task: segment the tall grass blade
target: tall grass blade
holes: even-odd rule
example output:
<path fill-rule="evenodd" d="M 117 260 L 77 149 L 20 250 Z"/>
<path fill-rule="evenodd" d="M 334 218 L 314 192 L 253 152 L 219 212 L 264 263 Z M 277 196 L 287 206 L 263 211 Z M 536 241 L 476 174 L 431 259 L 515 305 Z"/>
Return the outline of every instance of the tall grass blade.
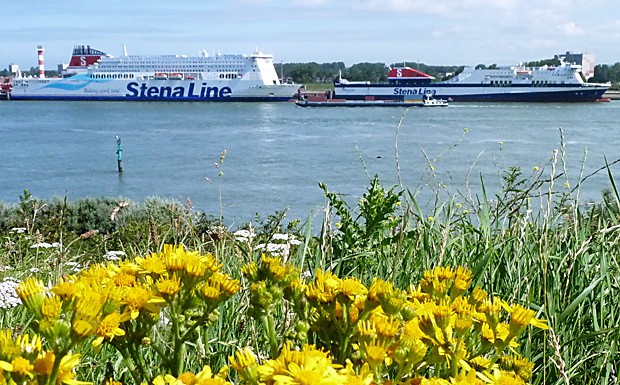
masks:
<path fill-rule="evenodd" d="M 564 321 L 568 316 L 572 314 L 574 309 L 587 297 L 598 284 L 598 283 L 602 281 L 603 277 L 600 277 L 596 279 L 577 296 L 562 313 L 559 314 L 558 319 L 558 323 Z"/>

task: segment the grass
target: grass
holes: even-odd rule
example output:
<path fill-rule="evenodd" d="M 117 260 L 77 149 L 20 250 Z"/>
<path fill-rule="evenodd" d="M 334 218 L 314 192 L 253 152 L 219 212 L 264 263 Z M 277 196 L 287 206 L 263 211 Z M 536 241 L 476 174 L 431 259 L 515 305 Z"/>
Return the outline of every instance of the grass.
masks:
<path fill-rule="evenodd" d="M 251 246 L 271 241 L 276 232 L 294 233 L 302 243 L 293 247 L 288 259 L 303 271 L 312 273 L 318 268 L 333 271 L 342 276 L 355 276 L 368 285 L 375 276 L 392 281 L 396 287 L 405 288 L 419 280 L 423 272 L 437 266 L 466 266 L 473 272 L 473 282 L 492 294 L 537 310 L 538 316 L 549 320 L 550 332 L 530 331 L 520 342 L 520 351 L 536 363 L 532 384 L 618 384 L 620 325 L 618 321 L 620 309 L 620 200 L 613 176 L 609 173 L 610 188 L 598 204 L 577 202 L 574 193 L 556 191 L 556 175 L 523 177 L 518 169 L 506 170 L 504 189 L 489 197 L 484 190 L 477 201 L 460 204 L 454 199 L 436 202 L 433 207 L 420 207 L 411 193 L 394 188 L 384 188 L 376 177 L 357 205 L 350 205 L 338 194 L 323 186 L 326 197 L 326 215 L 322 223 L 286 227 L 279 214 L 255 226 L 261 229 L 250 244 L 235 240 L 235 235 L 211 217 L 174 202 L 154 199 L 138 204 L 126 200 L 90 199 L 68 202 L 64 200 L 41 201 L 25 193 L 18 205 L 0 205 L 0 265 L 11 267 L 0 271 L 0 281 L 6 277 L 22 278 L 35 274 L 50 286 L 62 276 L 91 263 L 105 260 L 110 251 L 122 251 L 133 257 L 160 250 L 164 243 L 183 243 L 189 248 L 211 253 L 223 263 L 227 272 L 238 278 L 241 265 L 258 258 L 261 251 Z M 229 355 L 242 346 L 250 345 L 261 351 L 259 325 L 238 316 L 247 310 L 249 299 L 244 294 L 227 303 L 214 326 L 195 340 L 192 365 L 198 367 L 205 362 L 216 368 L 224 366 Z M 122 375 L 124 369 L 114 352 L 104 350 L 98 358 L 85 350 L 81 378 L 99 383 L 104 380 L 106 369 Z M 28 330 L 31 320 L 20 306 L 0 312 L 0 328 Z M 43 241 L 60 243 L 58 247 L 30 247 Z M 24 232 L 10 229 L 24 227 Z"/>

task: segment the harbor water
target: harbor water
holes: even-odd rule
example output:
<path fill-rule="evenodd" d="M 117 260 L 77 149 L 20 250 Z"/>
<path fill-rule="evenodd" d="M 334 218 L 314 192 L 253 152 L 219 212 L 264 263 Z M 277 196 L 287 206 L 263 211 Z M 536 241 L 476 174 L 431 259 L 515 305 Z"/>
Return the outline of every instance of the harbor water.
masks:
<path fill-rule="evenodd" d="M 611 187 L 607 171 L 595 171 L 620 158 L 620 102 L 571 104 L 453 104 L 448 108 L 301 108 L 289 103 L 45 102 L 22 102 L 6 101 L 0 103 L 0 201 L 15 204 L 26 189 L 39 198 L 66 197 L 70 200 L 95 196 L 123 197 L 137 202 L 153 195 L 191 203 L 194 209 L 218 216 L 221 212 L 228 224 L 250 221 L 256 213 L 263 217 L 288 208 L 288 219 L 319 215 L 326 201 L 317 182 L 324 182 L 330 190 L 345 194 L 354 204 L 376 173 L 386 187 L 399 184 L 416 196 L 423 205 L 432 202 L 435 193 L 466 202 L 480 195 L 482 179 L 490 197 L 501 188 L 503 172 L 513 166 L 521 168 L 524 178 L 539 173 L 549 177 L 554 167 L 551 161 L 556 153 L 555 174 L 567 171 L 555 184 L 558 191 L 573 189 L 587 176 L 579 188 L 580 200 L 600 200 L 602 190 Z M 123 173 L 117 172 L 116 135 L 123 141 Z M 612 173 L 620 175 L 619 163 L 611 166 Z"/>

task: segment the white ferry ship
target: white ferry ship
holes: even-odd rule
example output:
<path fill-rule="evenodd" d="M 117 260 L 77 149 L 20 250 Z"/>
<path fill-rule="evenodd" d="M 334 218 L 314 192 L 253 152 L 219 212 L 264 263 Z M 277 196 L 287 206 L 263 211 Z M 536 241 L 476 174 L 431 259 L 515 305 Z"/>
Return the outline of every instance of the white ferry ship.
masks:
<path fill-rule="evenodd" d="M 278 77 L 273 64 L 273 56 L 258 51 L 250 55 L 210 54 L 203 50 L 198 56 L 174 55 L 159 55 L 155 56 L 127 55 L 116 57 L 90 47 L 81 45 L 75 47 L 69 65 L 58 78 L 44 78 L 42 50 L 39 46 L 40 77 L 17 77 L 13 79 L 8 97 L 13 100 L 69 100 L 132 101 L 289 101 L 300 87 L 296 84 L 283 84 Z"/>
<path fill-rule="evenodd" d="M 580 65 L 561 62 L 559 66 L 528 67 L 520 66 L 492 69 L 476 69 L 472 67 L 465 68 L 461 73 L 445 81 L 433 82 L 434 77 L 417 70 L 407 67 L 394 68 L 389 71 L 387 83 L 351 82 L 341 78 L 335 79 L 335 97 L 350 100 L 404 100 L 422 94 L 430 94 L 437 98 L 455 102 L 592 102 L 600 100 L 610 87 L 610 83 L 598 84 L 585 82 Z"/>

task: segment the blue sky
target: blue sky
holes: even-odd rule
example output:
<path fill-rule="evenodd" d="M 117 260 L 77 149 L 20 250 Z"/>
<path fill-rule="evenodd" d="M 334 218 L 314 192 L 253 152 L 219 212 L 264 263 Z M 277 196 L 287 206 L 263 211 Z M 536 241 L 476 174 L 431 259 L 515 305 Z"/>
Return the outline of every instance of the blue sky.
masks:
<path fill-rule="evenodd" d="M 51 69 L 61 62 L 67 63 L 74 45 L 87 44 L 116 56 L 122 55 L 122 44 L 126 45 L 130 54 L 193 54 L 201 50 L 226 53 L 251 53 L 257 48 L 274 55 L 276 62 L 321 62 L 344 61 L 347 66 L 361 62 L 383 62 L 388 64 L 405 61 L 417 61 L 436 65 L 515 64 L 520 61 L 543 59 L 566 51 L 594 53 L 597 63 L 611 64 L 620 61 L 620 3 L 616 0 L 304 0 L 149 0 L 68 0 L 63 2 L 44 0 L 28 0 L 6 7 L 0 27 L 0 69 L 17 62 L 23 69 L 37 65 L 36 45 L 44 45 L 46 68 Z"/>

